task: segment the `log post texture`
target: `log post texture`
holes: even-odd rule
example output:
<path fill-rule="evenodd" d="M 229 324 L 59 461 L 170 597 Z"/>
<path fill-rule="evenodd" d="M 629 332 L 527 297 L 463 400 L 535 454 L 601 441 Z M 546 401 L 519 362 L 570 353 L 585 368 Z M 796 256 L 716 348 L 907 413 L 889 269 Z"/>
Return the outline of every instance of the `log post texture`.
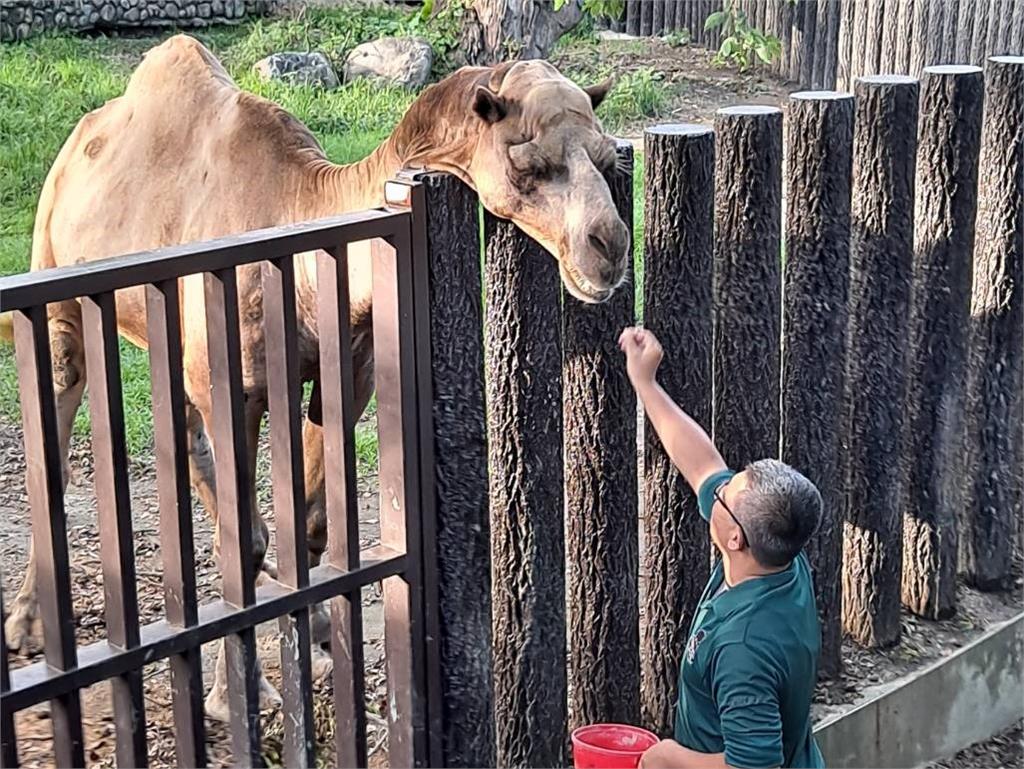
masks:
<path fill-rule="evenodd" d="M 671 398 L 708 431 L 711 427 L 711 376 L 714 177 L 714 133 L 707 127 L 692 125 L 657 126 L 645 131 L 644 323 L 660 340 L 668 353 L 659 370 L 659 382 Z M 641 723 L 665 737 L 672 733 L 679 669 L 687 633 L 709 574 L 709 529 L 698 513 L 695 495 L 666 454 L 665 449 L 647 421 L 644 444 L 644 541 L 643 572 L 646 582 L 641 640 Z"/>
<path fill-rule="evenodd" d="M 779 421 L 781 281 L 780 268 L 782 113 L 776 107 L 742 106 L 722 109 L 716 113 L 715 128 L 717 139 L 715 213 L 714 294 L 714 440 L 729 466 L 739 470 L 751 461 L 779 455 Z"/>
<path fill-rule="evenodd" d="M 623 328 L 634 323 L 634 294 L 630 280 L 602 305 L 585 304 L 565 293 L 563 304 L 564 329 L 563 400 L 565 477 L 567 622 L 571 724 L 577 726 L 600 722 L 635 723 L 639 720 L 640 663 L 639 642 L 637 443 L 636 397 L 627 377 L 618 338 Z M 625 141 L 618 147 L 620 170 L 609 175 L 608 181 L 621 218 L 631 226 L 633 146 Z"/>
<path fill-rule="evenodd" d="M 852 56 L 854 37 L 855 13 L 855 0 L 839 0 L 839 33 L 837 59 L 836 90 L 852 90 L 853 78 L 853 67 Z"/>
<path fill-rule="evenodd" d="M 903 556 L 902 592 L 904 605 L 914 613 L 932 619 L 946 618 L 955 612 L 958 550 L 957 539 L 957 507 L 962 498 L 963 384 L 977 200 L 977 185 L 983 93 L 983 70 L 974 66 L 939 65 L 925 68 L 922 84 L 915 193 L 915 245 L 911 310 L 908 322 L 908 347 L 902 472 Z"/>
<path fill-rule="evenodd" d="M 961 541 L 962 564 L 968 580 L 983 590 L 1005 587 L 1011 568 L 1015 520 L 1019 535 L 1024 535 L 1024 484 L 1021 477 L 1024 455 L 1021 427 L 1024 416 L 1024 238 L 1024 57 L 990 57 L 985 71 L 985 99 L 980 168 L 977 226 L 975 245 L 966 392 L 964 520 Z"/>
<path fill-rule="evenodd" d="M 497 765 L 508 767 L 562 767 L 566 744 L 566 664 L 563 495 L 560 280 L 555 260 L 511 223 L 484 215 L 487 292 L 486 351 L 492 547 L 494 680 Z"/>
<path fill-rule="evenodd" d="M 639 3 L 635 0 L 627 0 L 625 12 L 626 17 L 625 22 L 626 33 L 633 36 L 638 36 L 640 32 L 640 10 Z"/>
<path fill-rule="evenodd" d="M 927 2 L 927 0 L 903 0 L 898 5 L 895 23 L 896 33 L 895 40 L 896 48 L 892 65 L 892 71 L 901 74 L 909 74 L 911 63 L 912 48 L 914 39 L 915 3 Z"/>
<path fill-rule="evenodd" d="M 918 104 L 918 82 L 907 76 L 874 76 L 859 79 L 856 86 L 848 316 L 846 389 L 844 417 L 846 495 L 842 589 L 844 630 L 864 646 L 890 646 L 900 637 L 900 578 L 902 549 L 898 470 L 901 416 L 905 386 L 904 361 L 906 318 L 909 308 L 913 245 L 913 192 Z"/>
<path fill-rule="evenodd" d="M 852 149 L 854 106 L 852 95 L 833 92 L 804 92 L 791 95 L 787 120 L 787 174 L 786 250 L 783 329 L 781 458 L 808 477 L 822 493 L 823 519 L 807 548 L 812 567 L 823 636 L 818 673 L 825 678 L 837 678 L 841 669 L 841 585 L 843 484 L 841 474 L 841 437 L 849 258 Z"/>
<path fill-rule="evenodd" d="M 491 573 L 483 351 L 478 201 L 476 194 L 455 177 L 447 174 L 428 174 L 420 177 L 426 191 L 430 264 L 430 319 L 437 526 L 436 551 L 440 600 L 442 699 L 444 731 L 443 754 L 446 767 L 489 766 L 495 764 L 491 643 Z"/>

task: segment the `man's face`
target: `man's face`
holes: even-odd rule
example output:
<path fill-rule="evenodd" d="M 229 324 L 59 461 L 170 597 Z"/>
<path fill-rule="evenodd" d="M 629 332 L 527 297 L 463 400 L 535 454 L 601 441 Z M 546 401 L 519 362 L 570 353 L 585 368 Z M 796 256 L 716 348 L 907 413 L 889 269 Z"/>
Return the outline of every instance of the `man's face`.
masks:
<path fill-rule="evenodd" d="M 744 471 L 734 476 L 716 489 L 714 502 L 711 513 L 710 527 L 712 542 L 722 552 L 738 552 L 748 545 L 745 534 L 741 526 L 734 516 L 742 495 L 748 487 L 749 481 L 748 474 Z"/>

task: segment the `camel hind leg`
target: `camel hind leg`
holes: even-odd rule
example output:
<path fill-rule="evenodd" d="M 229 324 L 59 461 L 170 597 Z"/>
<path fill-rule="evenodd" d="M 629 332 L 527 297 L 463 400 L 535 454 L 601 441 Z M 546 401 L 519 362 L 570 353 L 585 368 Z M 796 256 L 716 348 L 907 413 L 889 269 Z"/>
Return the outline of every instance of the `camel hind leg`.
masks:
<path fill-rule="evenodd" d="M 75 417 L 82 401 L 86 385 L 85 357 L 80 304 L 72 300 L 48 306 L 48 326 L 51 352 L 59 450 L 62 464 L 62 491 L 66 488 L 69 478 L 68 454 Z M 11 605 L 4 627 L 6 643 L 11 650 L 30 653 L 41 648 L 41 636 L 38 618 L 38 603 L 36 591 L 36 559 L 34 540 L 30 539 L 29 557 L 23 582 Z"/>

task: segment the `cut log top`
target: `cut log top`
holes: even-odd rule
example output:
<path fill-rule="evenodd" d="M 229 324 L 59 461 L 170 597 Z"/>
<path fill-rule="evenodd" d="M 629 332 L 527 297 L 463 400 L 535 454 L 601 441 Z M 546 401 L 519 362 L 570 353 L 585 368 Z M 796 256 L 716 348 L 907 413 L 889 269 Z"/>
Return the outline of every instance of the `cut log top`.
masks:
<path fill-rule="evenodd" d="M 762 105 L 738 105 L 729 107 L 722 108 L 716 111 L 717 115 L 725 117 L 751 117 L 776 114 L 781 114 L 781 109 L 777 107 Z"/>
<path fill-rule="evenodd" d="M 709 126 L 697 124 L 683 123 L 678 124 L 664 124 L 652 126 L 646 129 L 644 134 L 663 135 L 684 135 L 695 136 L 713 133 L 713 129 Z"/>
<path fill-rule="evenodd" d="M 945 75 L 964 75 L 984 72 L 981 67 L 969 65 L 949 64 L 947 65 L 932 65 L 924 68 L 924 72 L 928 74 Z"/>
<path fill-rule="evenodd" d="M 828 90 L 808 90 L 806 91 L 800 91 L 790 94 L 790 98 L 794 100 L 814 100 L 819 101 L 832 100 L 839 101 L 853 99 L 853 94 L 848 92 Z"/>
<path fill-rule="evenodd" d="M 881 75 L 869 75 L 856 78 L 857 82 L 872 86 L 884 86 L 913 84 L 918 83 L 918 78 L 906 75 L 886 74 Z"/>
<path fill-rule="evenodd" d="M 1011 64 L 1024 65 L 1024 56 L 1016 55 L 997 55 L 989 57 L 989 61 L 1002 64 Z"/>

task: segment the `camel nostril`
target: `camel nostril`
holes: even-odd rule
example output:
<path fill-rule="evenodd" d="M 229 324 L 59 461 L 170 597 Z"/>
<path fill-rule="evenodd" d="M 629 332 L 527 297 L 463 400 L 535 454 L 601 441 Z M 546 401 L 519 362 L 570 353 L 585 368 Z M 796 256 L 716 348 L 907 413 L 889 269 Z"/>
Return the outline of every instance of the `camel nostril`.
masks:
<path fill-rule="evenodd" d="M 591 247 L 601 255 L 606 260 L 611 258 L 609 246 L 603 238 L 595 234 L 592 233 L 588 235 L 588 241 Z"/>

